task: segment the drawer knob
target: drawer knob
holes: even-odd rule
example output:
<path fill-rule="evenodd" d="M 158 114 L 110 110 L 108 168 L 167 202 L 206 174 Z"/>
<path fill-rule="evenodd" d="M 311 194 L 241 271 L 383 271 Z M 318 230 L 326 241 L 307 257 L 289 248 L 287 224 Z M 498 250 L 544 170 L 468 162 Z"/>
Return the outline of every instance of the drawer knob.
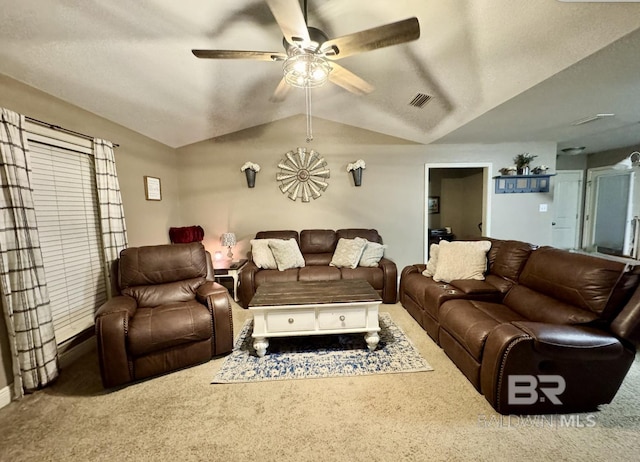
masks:
<path fill-rule="evenodd" d="M 289 324 L 293 324 L 294 323 L 294 319 L 293 318 L 289 318 L 288 321 Z"/>
<path fill-rule="evenodd" d="M 339 318 L 340 321 L 345 321 L 345 316 L 343 315 L 342 314 Z"/>

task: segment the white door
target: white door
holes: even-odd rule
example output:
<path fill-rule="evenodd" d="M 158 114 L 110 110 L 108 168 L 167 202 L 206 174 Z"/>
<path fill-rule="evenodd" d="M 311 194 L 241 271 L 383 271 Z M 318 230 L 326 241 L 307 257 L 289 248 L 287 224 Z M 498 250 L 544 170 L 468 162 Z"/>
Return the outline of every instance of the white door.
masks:
<path fill-rule="evenodd" d="M 553 188 L 553 196 L 552 245 L 557 248 L 566 249 L 577 249 L 579 245 L 583 183 L 583 171 L 579 170 L 568 170 L 566 171 L 558 171 L 552 182 Z"/>

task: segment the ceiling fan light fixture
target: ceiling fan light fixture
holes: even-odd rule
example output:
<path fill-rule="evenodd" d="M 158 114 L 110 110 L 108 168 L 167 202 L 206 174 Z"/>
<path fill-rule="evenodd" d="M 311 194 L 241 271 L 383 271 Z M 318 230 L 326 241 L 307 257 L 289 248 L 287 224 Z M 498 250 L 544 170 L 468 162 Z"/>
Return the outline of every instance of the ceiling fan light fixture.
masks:
<path fill-rule="evenodd" d="M 327 60 L 320 56 L 311 53 L 301 52 L 290 56 L 284 61 L 283 69 L 285 80 L 289 85 L 299 88 L 313 88 L 321 86 L 327 82 L 331 68 Z"/>

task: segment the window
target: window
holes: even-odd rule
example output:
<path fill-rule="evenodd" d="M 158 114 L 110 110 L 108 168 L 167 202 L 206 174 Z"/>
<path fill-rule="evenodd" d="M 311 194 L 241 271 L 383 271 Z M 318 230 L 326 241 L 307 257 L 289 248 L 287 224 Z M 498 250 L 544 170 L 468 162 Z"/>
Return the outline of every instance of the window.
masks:
<path fill-rule="evenodd" d="M 55 335 L 59 344 L 93 325 L 95 310 L 108 299 L 103 265 L 99 215 L 93 158 L 89 147 L 76 145 L 37 135 L 29 135 L 29 153 L 32 171 L 32 182 L 35 211 L 53 317 Z"/>

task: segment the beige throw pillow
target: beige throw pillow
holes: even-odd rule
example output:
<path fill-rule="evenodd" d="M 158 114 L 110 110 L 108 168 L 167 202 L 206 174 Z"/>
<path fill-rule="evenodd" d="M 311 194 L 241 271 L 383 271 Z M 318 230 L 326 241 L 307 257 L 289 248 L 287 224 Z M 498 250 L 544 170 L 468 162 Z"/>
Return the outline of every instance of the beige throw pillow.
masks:
<path fill-rule="evenodd" d="M 384 255 L 384 249 L 388 246 L 373 242 L 366 241 L 366 245 L 363 252 L 359 262 L 357 266 L 366 267 L 377 267 L 380 261 Z"/>
<path fill-rule="evenodd" d="M 258 268 L 265 269 L 277 269 L 278 267 L 269 244 L 272 239 L 253 239 L 250 240 L 252 256 L 253 261 Z"/>
<path fill-rule="evenodd" d="M 429 248 L 429 258 L 425 270 L 421 273 L 425 276 L 432 277 L 435 275 L 436 271 L 439 253 L 439 244 L 431 244 Z"/>
<path fill-rule="evenodd" d="M 275 239 L 270 239 L 268 245 L 272 252 L 277 265 L 278 270 L 282 271 L 293 268 L 305 267 L 305 261 L 302 255 L 295 239 L 292 238 L 287 240 Z"/>
<path fill-rule="evenodd" d="M 367 243 L 367 239 L 357 238 L 352 239 L 340 238 L 338 242 L 329 266 L 352 268 L 352 269 L 357 267 L 365 247 Z"/>
<path fill-rule="evenodd" d="M 484 280 L 484 273 L 487 267 L 487 260 L 486 255 L 491 246 L 491 242 L 487 241 L 440 241 L 439 246 L 439 251 L 436 270 L 433 277 L 434 281 L 450 282 L 454 280 L 463 279 L 467 279 Z"/>

